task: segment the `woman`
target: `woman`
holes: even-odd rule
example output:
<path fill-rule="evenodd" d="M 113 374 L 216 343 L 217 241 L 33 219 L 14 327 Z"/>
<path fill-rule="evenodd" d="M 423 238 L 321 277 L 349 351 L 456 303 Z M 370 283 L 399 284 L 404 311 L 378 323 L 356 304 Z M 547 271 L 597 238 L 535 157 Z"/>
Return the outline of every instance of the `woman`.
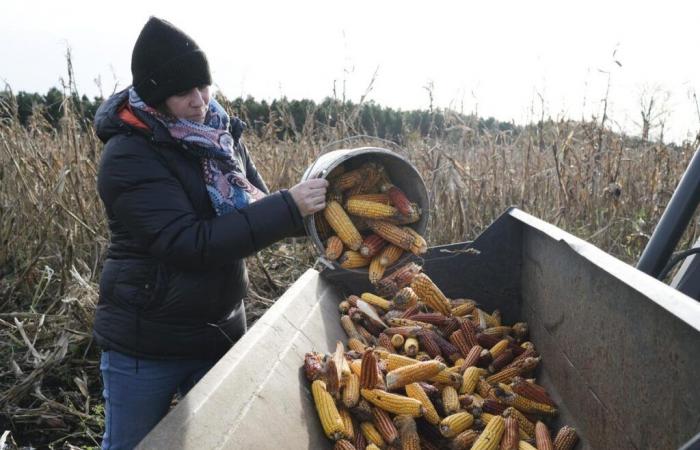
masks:
<path fill-rule="evenodd" d="M 132 51 L 133 86 L 109 98 L 100 108 L 95 119 L 96 132 L 105 145 L 98 176 L 98 191 L 106 209 L 111 239 L 100 282 L 100 298 L 94 323 L 94 336 L 103 350 L 101 362 L 106 410 L 104 449 L 133 448 L 167 412 L 175 391 L 185 394 L 246 330 L 243 301 L 248 283 L 244 258 L 285 237 L 300 234 L 303 217 L 325 208 L 326 180 L 313 180 L 270 194 L 240 139 L 244 125 L 238 118 L 231 119 L 210 94 L 211 77 L 206 56 L 190 37 L 163 19 L 151 18 L 141 32 Z"/>

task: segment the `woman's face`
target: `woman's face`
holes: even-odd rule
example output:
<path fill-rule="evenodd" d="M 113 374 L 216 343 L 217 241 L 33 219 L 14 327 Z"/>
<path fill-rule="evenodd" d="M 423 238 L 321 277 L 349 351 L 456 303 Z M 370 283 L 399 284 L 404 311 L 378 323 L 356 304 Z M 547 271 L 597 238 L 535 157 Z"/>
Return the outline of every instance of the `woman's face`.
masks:
<path fill-rule="evenodd" d="M 210 99 L 210 86 L 199 86 L 168 97 L 165 101 L 165 105 L 169 113 L 175 117 L 181 119 L 186 119 L 195 122 L 204 123 Z"/>

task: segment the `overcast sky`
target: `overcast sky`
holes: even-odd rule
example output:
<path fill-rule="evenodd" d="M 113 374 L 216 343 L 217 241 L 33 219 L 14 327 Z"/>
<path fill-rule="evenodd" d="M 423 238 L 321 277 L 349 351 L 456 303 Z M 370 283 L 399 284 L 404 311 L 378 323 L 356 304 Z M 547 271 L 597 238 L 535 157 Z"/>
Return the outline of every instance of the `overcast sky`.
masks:
<path fill-rule="evenodd" d="M 578 118 L 600 115 L 610 73 L 610 112 L 616 128 L 639 133 L 639 103 L 643 94 L 656 92 L 656 104 L 665 110 L 666 136 L 676 140 L 691 138 L 700 128 L 693 92 L 700 91 L 700 3 L 692 1 L 622 2 L 592 0 L 580 1 L 365 1 L 235 1 L 181 2 L 160 0 L 105 2 L 95 1 L 1 0 L 0 19 L 0 78 L 17 90 L 45 92 L 65 75 L 65 47 L 71 46 L 78 89 L 90 96 L 100 93 L 94 80 L 100 78 L 105 95 L 130 83 L 130 52 L 141 28 L 151 14 L 169 20 L 192 36 L 208 55 L 215 84 L 227 97 L 246 96 L 269 99 L 281 97 L 322 99 L 336 92 L 358 101 L 377 72 L 368 100 L 401 109 L 426 108 L 429 103 L 426 86 L 432 83 L 435 105 L 523 123 L 540 114 L 540 94 L 544 100 L 546 116 Z"/>

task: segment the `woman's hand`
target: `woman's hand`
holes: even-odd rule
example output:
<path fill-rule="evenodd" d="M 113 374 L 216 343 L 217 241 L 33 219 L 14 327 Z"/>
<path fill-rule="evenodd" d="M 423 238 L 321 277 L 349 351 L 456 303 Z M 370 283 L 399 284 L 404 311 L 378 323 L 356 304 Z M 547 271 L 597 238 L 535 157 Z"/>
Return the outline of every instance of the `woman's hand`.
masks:
<path fill-rule="evenodd" d="M 312 180 L 302 181 L 288 190 L 294 200 L 302 216 L 305 217 L 324 209 L 326 205 L 325 195 L 329 182 L 324 179 L 310 179 Z"/>

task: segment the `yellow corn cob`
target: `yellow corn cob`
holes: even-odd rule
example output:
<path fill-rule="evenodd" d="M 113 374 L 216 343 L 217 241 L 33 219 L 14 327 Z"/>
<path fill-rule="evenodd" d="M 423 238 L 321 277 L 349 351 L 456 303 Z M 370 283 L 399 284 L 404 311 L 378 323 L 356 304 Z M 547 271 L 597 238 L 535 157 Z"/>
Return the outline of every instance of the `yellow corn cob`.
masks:
<path fill-rule="evenodd" d="M 359 376 L 355 373 L 351 373 L 345 381 L 345 384 L 342 391 L 342 402 L 347 408 L 351 408 L 357 405 L 359 399 L 360 393 L 360 387 Z M 352 371 L 352 364 L 350 364 L 351 369 Z"/>
<path fill-rule="evenodd" d="M 363 200 L 357 200 L 351 199 L 346 202 L 345 208 L 349 214 L 372 219 L 385 219 L 398 217 L 399 213 L 397 209 L 390 205 Z"/>
<path fill-rule="evenodd" d="M 380 408 L 373 408 L 372 413 L 375 427 L 379 432 L 386 443 L 392 445 L 398 438 L 398 431 L 393 423 L 389 414 Z"/>
<path fill-rule="evenodd" d="M 394 244 L 402 249 L 411 251 L 415 240 L 413 234 L 398 226 L 385 221 L 375 220 L 368 220 L 367 223 L 374 232 L 389 242 Z"/>
<path fill-rule="evenodd" d="M 385 267 L 388 267 L 395 263 L 400 258 L 404 251 L 401 247 L 393 244 L 389 244 L 380 251 L 379 256 L 379 264 Z"/>
<path fill-rule="evenodd" d="M 365 450 L 381 450 L 380 447 L 376 446 L 376 445 L 371 443 L 365 447 Z"/>
<path fill-rule="evenodd" d="M 343 408 L 339 408 L 338 410 L 344 425 L 344 437 L 351 440 L 354 439 L 354 428 L 352 420 L 350 413 L 347 409 Z"/>
<path fill-rule="evenodd" d="M 472 300 L 469 300 L 466 302 L 458 305 L 452 308 L 452 315 L 457 316 L 464 316 L 472 312 L 476 306 L 476 302 Z"/>
<path fill-rule="evenodd" d="M 538 450 L 553 450 L 554 448 L 550 433 L 544 422 L 538 421 L 535 426 L 535 436 L 536 446 Z"/>
<path fill-rule="evenodd" d="M 524 433 L 527 439 L 534 437 L 535 431 L 535 425 L 526 417 L 519 411 L 513 407 L 508 407 L 503 414 L 504 417 L 513 417 L 518 421 L 520 434 Z"/>
<path fill-rule="evenodd" d="M 476 390 L 477 393 L 481 396 L 485 398 L 487 398 L 491 397 L 491 395 L 494 389 L 494 387 L 487 382 L 487 381 L 482 378 L 480 378 L 477 383 Z"/>
<path fill-rule="evenodd" d="M 343 438 L 345 428 L 344 423 L 340 415 L 332 397 L 326 390 L 326 386 L 324 382 L 320 380 L 316 380 L 312 382 L 312 393 L 317 411 L 325 434 L 329 438 L 335 440 Z"/>
<path fill-rule="evenodd" d="M 517 420 L 513 417 L 507 417 L 504 422 L 505 424 L 505 431 L 500 446 L 500 450 L 518 450 L 518 444 L 520 440 L 520 435 L 519 424 Z"/>
<path fill-rule="evenodd" d="M 375 163 L 370 162 L 363 165 L 361 169 L 364 169 L 363 178 L 354 186 L 349 190 L 348 195 L 350 197 L 362 194 L 366 194 L 376 190 L 376 186 L 384 173 L 384 168 Z"/>
<path fill-rule="evenodd" d="M 445 386 L 442 391 L 443 408 L 446 415 L 450 415 L 456 412 L 460 409 L 460 404 L 457 391 L 454 387 L 450 386 Z"/>
<path fill-rule="evenodd" d="M 322 212 L 314 213 L 314 221 L 317 233 L 320 240 L 323 241 L 327 239 L 333 235 L 333 231 L 324 216 Z"/>
<path fill-rule="evenodd" d="M 411 283 L 411 287 L 421 300 L 434 310 L 441 313 L 446 316 L 451 316 L 451 307 L 448 299 L 426 274 L 422 273 L 418 273 L 413 279 Z"/>
<path fill-rule="evenodd" d="M 381 435 L 374 425 L 370 422 L 362 422 L 360 425 L 361 430 L 366 439 L 373 444 L 381 448 L 386 445 Z"/>
<path fill-rule="evenodd" d="M 342 315 L 340 321 L 342 327 L 349 338 L 354 338 L 362 342 L 365 340 L 358 331 L 354 323 L 351 318 L 347 315 Z"/>
<path fill-rule="evenodd" d="M 334 450 L 357 450 L 356 448 L 350 441 L 342 439 L 335 442 L 333 449 Z"/>
<path fill-rule="evenodd" d="M 326 246 L 325 257 L 330 260 L 334 261 L 340 257 L 343 251 L 343 243 L 340 238 L 334 235 L 328 238 L 326 242 Z"/>
<path fill-rule="evenodd" d="M 361 361 L 362 360 L 358 359 L 350 362 L 350 367 L 353 374 L 359 377 L 361 373 Z"/>
<path fill-rule="evenodd" d="M 430 424 L 436 425 L 440 422 L 440 418 L 432 402 L 421 386 L 417 383 L 412 383 L 405 386 L 406 393 L 410 397 L 420 401 L 424 409 L 424 417 Z"/>
<path fill-rule="evenodd" d="M 405 340 L 403 336 L 399 334 L 394 334 L 391 338 L 391 342 L 394 348 L 398 349 L 402 347 L 405 341 Z"/>
<path fill-rule="evenodd" d="M 395 414 L 402 414 L 409 415 L 413 417 L 420 417 L 423 412 L 423 407 L 420 401 L 412 398 L 396 394 L 389 393 L 378 389 L 361 389 L 361 396 L 374 405 L 388 412 Z"/>
<path fill-rule="evenodd" d="M 459 434 L 453 439 L 449 449 L 456 450 L 467 450 L 471 448 L 474 442 L 475 442 L 479 435 L 475 430 L 469 430 L 464 431 Z"/>
<path fill-rule="evenodd" d="M 519 375 L 521 371 L 518 367 L 507 367 L 499 372 L 490 376 L 485 379 L 490 384 L 496 384 L 502 382 L 509 382 L 515 377 Z"/>
<path fill-rule="evenodd" d="M 371 293 L 366 292 L 361 294 L 361 299 L 370 304 L 378 307 L 386 311 L 393 307 L 393 303 L 381 297 Z"/>
<path fill-rule="evenodd" d="M 434 360 L 429 361 L 420 362 L 402 367 L 396 369 L 388 372 L 385 377 L 388 390 L 394 390 L 405 386 L 408 384 L 420 381 L 424 381 L 433 377 L 446 368 L 445 364 Z"/>
<path fill-rule="evenodd" d="M 353 338 L 349 338 L 348 341 L 348 346 L 350 349 L 359 353 L 363 353 L 366 349 L 366 347 L 360 340 Z"/>
<path fill-rule="evenodd" d="M 578 441 L 578 437 L 575 429 L 569 426 L 563 426 L 559 431 L 556 436 L 553 443 L 555 450 L 572 450 Z"/>
<path fill-rule="evenodd" d="M 462 385 L 460 389 L 460 394 L 473 394 L 479 380 L 483 373 L 483 369 L 480 369 L 474 366 L 470 366 L 464 371 Z"/>
<path fill-rule="evenodd" d="M 335 201 L 329 201 L 324 211 L 324 216 L 326 220 L 346 246 L 352 250 L 357 251 L 359 250 L 362 243 L 362 237 L 357 229 L 339 203 Z"/>
<path fill-rule="evenodd" d="M 512 327 L 508 326 L 498 326 L 496 327 L 491 327 L 484 330 L 483 333 L 487 335 L 498 337 L 504 337 L 509 335 L 513 332 Z"/>
<path fill-rule="evenodd" d="M 349 189 L 359 184 L 363 179 L 366 175 L 366 167 L 362 165 L 362 167 L 343 173 L 331 180 L 330 179 L 332 188 L 337 190 L 344 191 Z"/>
<path fill-rule="evenodd" d="M 420 440 L 415 421 L 412 417 L 405 415 L 400 415 L 394 418 L 394 422 L 399 431 L 402 446 L 402 450 L 421 450 Z"/>
<path fill-rule="evenodd" d="M 491 354 L 493 359 L 497 358 L 500 355 L 508 348 L 509 342 L 507 339 L 502 339 L 492 347 L 489 351 Z"/>
<path fill-rule="evenodd" d="M 390 204 L 390 200 L 388 195 L 384 193 L 370 193 L 368 194 L 359 194 L 352 196 L 348 197 L 348 201 L 355 200 L 370 201 L 370 202 L 386 204 Z"/>
<path fill-rule="evenodd" d="M 496 309 L 490 314 L 486 314 L 486 317 L 487 327 L 498 327 L 502 325 L 501 320 L 501 314 L 500 310 Z"/>
<path fill-rule="evenodd" d="M 472 450 L 496 450 L 498 447 L 501 439 L 505 430 L 505 426 L 504 419 L 500 416 L 493 416 L 479 437 L 473 445 Z"/>
<path fill-rule="evenodd" d="M 371 259 L 368 271 L 369 280 L 373 285 L 379 282 L 383 276 L 386 269 L 384 265 L 383 267 L 380 262 L 381 258 L 381 255 L 376 255 Z"/>
<path fill-rule="evenodd" d="M 539 450 L 524 440 L 520 440 L 518 444 L 518 450 Z"/>
<path fill-rule="evenodd" d="M 416 255 L 420 255 L 426 253 L 428 248 L 427 243 L 423 237 L 416 231 L 410 227 L 403 227 L 404 230 L 412 235 L 414 239 L 412 246 L 409 250 Z M 411 223 L 417 221 L 417 218 L 416 220 L 407 223 Z"/>
<path fill-rule="evenodd" d="M 474 417 L 470 413 L 464 412 L 459 412 L 445 417 L 440 423 L 439 429 L 442 435 L 448 438 L 454 437 L 460 433 L 471 427 L 474 421 Z"/>
<path fill-rule="evenodd" d="M 352 269 L 364 267 L 370 264 L 370 259 L 364 257 L 358 252 L 351 250 L 346 250 L 343 254 L 339 259 L 340 267 L 347 269 Z"/>
<path fill-rule="evenodd" d="M 419 343 L 417 339 L 412 337 L 410 337 L 405 339 L 404 348 L 404 352 L 409 356 L 414 356 L 418 353 L 419 347 Z"/>
<path fill-rule="evenodd" d="M 558 412 L 556 408 L 546 404 L 535 402 L 520 395 L 514 393 L 504 397 L 506 403 L 525 413 L 551 415 L 556 415 Z"/>

